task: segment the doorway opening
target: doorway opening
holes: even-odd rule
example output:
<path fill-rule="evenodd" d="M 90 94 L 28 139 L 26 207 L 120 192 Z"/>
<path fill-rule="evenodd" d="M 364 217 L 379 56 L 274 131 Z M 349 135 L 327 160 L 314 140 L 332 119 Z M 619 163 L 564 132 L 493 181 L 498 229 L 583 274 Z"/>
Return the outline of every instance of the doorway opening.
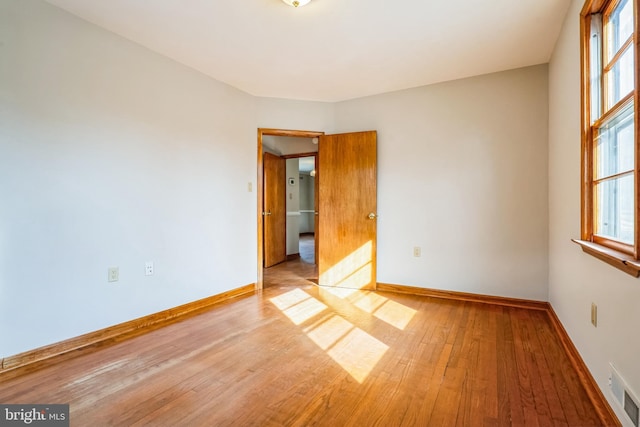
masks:
<path fill-rule="evenodd" d="M 301 284 L 317 282 L 317 231 L 318 226 L 317 207 L 317 183 L 316 178 L 319 167 L 317 160 L 317 141 L 323 132 L 270 129 L 258 129 L 258 280 L 255 286 L 258 290 L 275 283 L 282 284 Z"/>
<path fill-rule="evenodd" d="M 265 255 L 263 283 L 264 287 L 279 285 L 301 286 L 317 284 L 318 280 L 315 244 L 316 216 L 316 154 L 311 152 L 282 155 L 280 159 L 284 160 L 285 175 L 275 174 L 281 180 L 276 182 L 268 177 L 271 167 L 267 161 L 275 155 L 265 151 L 264 185 L 265 195 L 265 209 L 272 214 L 263 218 L 264 232 L 264 251 Z M 279 141 L 296 151 L 300 149 L 298 142 L 283 136 Z M 284 208 L 274 208 L 274 203 L 269 201 L 274 195 L 285 199 Z M 278 218 L 272 216 L 281 209 L 287 213 Z M 283 222 L 284 226 L 277 227 L 278 222 Z M 265 140 L 265 150 L 270 148 Z M 269 187 L 284 187 L 280 190 Z M 277 253 L 278 248 L 281 252 Z"/>
<path fill-rule="evenodd" d="M 264 268 L 278 265 L 286 260 L 286 226 L 287 176 L 285 160 L 283 156 L 267 152 L 263 143 L 265 138 L 272 136 L 278 137 L 301 138 L 306 142 L 317 137 L 319 148 L 316 165 L 316 181 L 315 250 L 316 263 L 315 282 L 320 286 L 330 288 L 344 288 L 360 290 L 376 290 L 377 203 L 376 190 L 377 148 L 377 131 L 366 131 L 328 135 L 317 132 L 258 129 L 258 279 L 256 285 L 257 290 L 263 289 L 265 282 Z M 315 151 L 288 155 L 295 158 L 315 155 Z M 307 279 L 308 275 L 296 279 Z M 274 284 L 283 283 L 277 279 Z"/>
<path fill-rule="evenodd" d="M 292 242 L 292 250 L 298 249 L 298 257 L 304 262 L 308 264 L 316 264 L 317 256 L 315 248 L 315 236 L 317 209 L 316 192 L 316 171 L 317 155 L 288 159 L 287 162 L 292 162 L 292 169 L 298 171 L 298 189 L 297 193 L 299 197 L 298 215 L 292 215 L 292 231 L 291 235 L 295 237 Z M 293 201 L 294 198 L 290 196 L 287 200 L 288 202 Z M 291 210 L 295 212 L 296 206 Z M 292 192 L 295 196 L 296 191 Z M 294 224 L 297 220 L 298 224 Z"/>
<path fill-rule="evenodd" d="M 309 152 L 281 156 L 285 159 L 286 169 L 286 183 L 285 187 L 286 203 L 286 250 L 287 260 L 292 260 L 300 258 L 303 262 L 310 264 L 316 264 L 315 245 L 315 236 L 317 205 L 315 196 L 316 190 L 316 153 Z"/>

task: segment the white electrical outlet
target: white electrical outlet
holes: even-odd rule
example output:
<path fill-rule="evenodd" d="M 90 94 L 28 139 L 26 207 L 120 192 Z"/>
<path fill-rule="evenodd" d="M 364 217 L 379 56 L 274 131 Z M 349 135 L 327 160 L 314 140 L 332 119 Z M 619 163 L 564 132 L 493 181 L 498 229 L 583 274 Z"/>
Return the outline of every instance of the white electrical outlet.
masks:
<path fill-rule="evenodd" d="M 119 268 L 117 267 L 111 267 L 109 268 L 108 269 L 108 282 L 115 282 L 119 280 Z"/>
<path fill-rule="evenodd" d="M 421 255 L 421 247 L 414 247 L 413 250 L 413 256 L 416 257 L 420 257 Z"/>
<path fill-rule="evenodd" d="M 154 274 L 154 263 L 151 261 L 145 263 L 145 274 L 146 276 L 150 276 Z"/>

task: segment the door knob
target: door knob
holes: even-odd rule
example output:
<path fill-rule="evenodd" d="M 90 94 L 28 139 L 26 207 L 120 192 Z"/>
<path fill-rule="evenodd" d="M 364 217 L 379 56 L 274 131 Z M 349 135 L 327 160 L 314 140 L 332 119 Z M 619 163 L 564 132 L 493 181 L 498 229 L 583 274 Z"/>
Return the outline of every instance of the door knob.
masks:
<path fill-rule="evenodd" d="M 368 219 L 373 220 L 378 217 L 377 216 L 375 213 L 371 212 L 370 214 L 369 212 Z"/>
<path fill-rule="evenodd" d="M 271 211 L 269 210 L 270 211 L 263 212 L 263 216 L 267 216 L 271 215 Z"/>

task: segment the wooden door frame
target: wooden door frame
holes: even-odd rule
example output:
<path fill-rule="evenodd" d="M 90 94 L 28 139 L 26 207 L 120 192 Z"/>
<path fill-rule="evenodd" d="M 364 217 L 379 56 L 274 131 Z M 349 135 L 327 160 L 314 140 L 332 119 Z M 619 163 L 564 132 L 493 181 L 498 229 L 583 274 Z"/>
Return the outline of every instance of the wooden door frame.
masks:
<path fill-rule="evenodd" d="M 263 135 L 276 136 L 310 138 L 320 137 L 326 132 L 263 128 L 258 128 L 257 147 L 257 232 L 258 252 L 257 256 L 258 266 L 257 279 L 255 287 L 257 291 L 263 290 L 263 272 L 264 256 L 263 247 L 264 243 L 263 239 L 264 225 L 263 223 L 264 219 L 262 214 L 264 199 L 263 176 L 264 172 L 263 157 Z M 317 163 L 315 168 L 318 169 Z"/>

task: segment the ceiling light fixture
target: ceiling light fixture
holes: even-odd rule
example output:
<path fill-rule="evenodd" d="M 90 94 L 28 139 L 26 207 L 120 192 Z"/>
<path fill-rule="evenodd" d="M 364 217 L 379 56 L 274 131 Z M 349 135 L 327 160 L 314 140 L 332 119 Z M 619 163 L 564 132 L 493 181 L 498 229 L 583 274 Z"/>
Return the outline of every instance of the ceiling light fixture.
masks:
<path fill-rule="evenodd" d="M 296 7 L 304 6 L 310 2 L 312 0 L 281 0 L 285 3 L 289 5 L 298 8 Z"/>

